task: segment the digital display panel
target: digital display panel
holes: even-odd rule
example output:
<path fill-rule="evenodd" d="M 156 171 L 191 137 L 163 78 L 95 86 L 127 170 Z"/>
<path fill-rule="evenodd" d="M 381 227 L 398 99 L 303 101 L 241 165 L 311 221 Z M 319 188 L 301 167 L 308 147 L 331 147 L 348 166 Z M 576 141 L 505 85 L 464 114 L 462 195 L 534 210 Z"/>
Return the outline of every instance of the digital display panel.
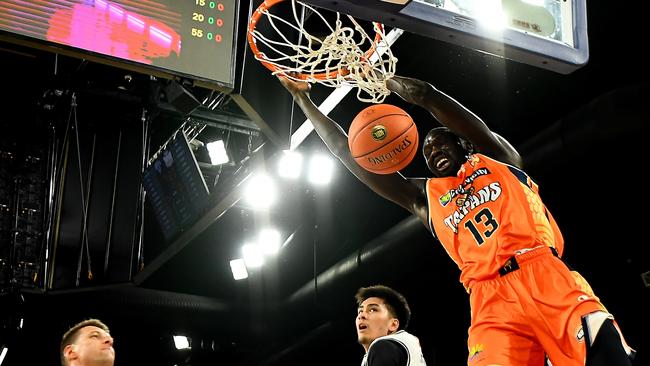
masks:
<path fill-rule="evenodd" d="M 190 148 L 184 133 L 180 132 L 152 159 L 143 174 L 143 184 L 166 241 L 170 240 L 179 233 L 189 228 L 200 216 L 209 201 L 209 192 L 198 165 Z"/>
<path fill-rule="evenodd" d="M 34 40 L 51 44 L 61 45 L 70 50 L 81 50 L 88 54 L 108 56 L 113 61 L 125 61 L 131 65 L 142 66 L 146 69 L 213 83 L 231 89 L 234 83 L 234 47 L 237 22 L 238 0 L 122 0 L 34 1 L 4 0 L 0 3 L 0 35 L 3 39 L 25 41 Z"/>

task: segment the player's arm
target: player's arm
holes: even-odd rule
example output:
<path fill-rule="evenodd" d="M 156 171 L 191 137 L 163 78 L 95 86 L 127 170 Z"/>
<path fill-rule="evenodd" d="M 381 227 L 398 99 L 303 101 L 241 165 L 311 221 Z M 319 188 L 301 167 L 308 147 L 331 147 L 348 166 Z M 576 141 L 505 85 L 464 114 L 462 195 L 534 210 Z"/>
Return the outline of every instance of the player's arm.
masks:
<path fill-rule="evenodd" d="M 379 195 L 403 207 L 426 222 L 427 218 L 427 213 L 425 209 L 426 198 L 424 194 L 424 180 L 407 180 L 398 173 L 383 175 L 374 174 L 362 168 L 354 159 L 349 149 L 347 134 L 337 123 L 322 113 L 314 104 L 309 95 L 310 87 L 308 83 L 293 81 L 285 77 L 279 76 L 280 81 L 293 96 L 295 101 L 302 110 L 306 117 L 310 119 L 315 130 L 331 152 L 361 181 Z"/>
<path fill-rule="evenodd" d="M 490 130 L 480 118 L 457 101 L 451 97 L 439 90 L 429 83 L 417 79 L 395 76 L 386 82 L 389 90 L 398 94 L 401 98 L 410 103 L 421 106 L 427 110 L 442 124 L 458 135 L 473 143 L 479 151 L 498 160 L 519 167 L 523 166 L 521 156 L 507 140 Z"/>

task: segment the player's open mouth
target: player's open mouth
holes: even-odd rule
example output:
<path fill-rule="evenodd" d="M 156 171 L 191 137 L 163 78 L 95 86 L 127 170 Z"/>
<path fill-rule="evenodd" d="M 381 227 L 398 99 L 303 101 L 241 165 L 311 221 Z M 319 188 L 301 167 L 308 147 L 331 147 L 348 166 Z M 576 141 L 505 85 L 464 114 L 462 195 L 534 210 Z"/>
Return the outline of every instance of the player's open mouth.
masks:
<path fill-rule="evenodd" d="M 436 169 L 442 171 L 446 169 L 447 169 L 450 164 L 450 163 L 449 159 L 445 157 L 440 157 L 435 163 Z"/>

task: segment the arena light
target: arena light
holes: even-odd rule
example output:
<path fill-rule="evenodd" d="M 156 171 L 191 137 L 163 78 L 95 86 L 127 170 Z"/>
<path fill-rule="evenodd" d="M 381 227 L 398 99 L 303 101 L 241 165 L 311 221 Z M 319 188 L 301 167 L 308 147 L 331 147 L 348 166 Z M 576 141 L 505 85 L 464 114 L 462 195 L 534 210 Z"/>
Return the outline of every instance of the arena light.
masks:
<path fill-rule="evenodd" d="M 230 260 L 230 265 L 234 280 L 239 280 L 244 279 L 248 277 L 248 273 L 244 259 L 239 258 L 241 259 Z"/>
<path fill-rule="evenodd" d="M 543 6 L 545 5 L 545 1 L 543 0 L 522 0 L 522 2 L 530 4 L 536 6 Z"/>
<path fill-rule="evenodd" d="M 4 360 L 6 356 L 8 351 L 8 347 L 4 346 L 2 346 L 2 348 L 0 352 L 0 365 L 2 365 Z"/>
<path fill-rule="evenodd" d="M 505 29 L 507 25 L 506 15 L 501 7 L 501 0 L 492 0 L 486 1 L 477 2 L 473 9 L 477 19 L 483 26 L 493 31 L 497 31 Z"/>
<path fill-rule="evenodd" d="M 315 155 L 311 158 L 308 179 L 312 184 L 322 185 L 326 184 L 330 182 L 333 174 L 334 166 L 332 159 L 328 156 L 320 154 L 319 155 Z"/>
<path fill-rule="evenodd" d="M 247 268 L 257 268 L 261 267 L 264 263 L 264 259 L 261 248 L 257 244 L 251 243 L 247 243 L 242 246 L 242 251 L 243 259 Z"/>
<path fill-rule="evenodd" d="M 229 162 L 229 159 L 223 140 L 218 140 L 209 143 L 206 145 L 212 165 L 219 165 L 224 164 Z"/>
<path fill-rule="evenodd" d="M 277 190 L 275 184 L 269 176 L 265 174 L 255 174 L 248 183 L 245 189 L 245 199 L 248 204 L 255 208 L 267 208 L 276 202 Z"/>
<path fill-rule="evenodd" d="M 288 150 L 284 150 L 281 157 L 278 162 L 278 172 L 280 176 L 286 178 L 295 179 L 299 177 L 302 169 L 302 164 L 303 158 L 301 154 L 297 152 Z"/>
<path fill-rule="evenodd" d="M 190 347 L 189 339 L 185 336 L 178 335 L 174 335 L 173 338 L 174 344 L 177 350 L 189 349 Z"/>
<path fill-rule="evenodd" d="M 281 243 L 280 242 L 281 239 L 279 231 L 272 228 L 265 228 L 260 231 L 258 239 L 258 244 L 263 254 L 270 255 L 276 254 L 279 251 Z"/>

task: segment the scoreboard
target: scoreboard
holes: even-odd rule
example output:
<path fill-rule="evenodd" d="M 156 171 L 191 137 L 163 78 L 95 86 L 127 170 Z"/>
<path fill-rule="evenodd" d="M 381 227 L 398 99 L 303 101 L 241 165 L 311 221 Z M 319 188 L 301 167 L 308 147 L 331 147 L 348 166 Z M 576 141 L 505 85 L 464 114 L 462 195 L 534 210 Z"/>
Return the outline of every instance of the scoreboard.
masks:
<path fill-rule="evenodd" d="M 123 0 L 35 1 L 5 0 L 0 3 L 0 39 L 48 49 L 119 66 L 126 66 L 146 73 L 163 76 L 174 75 L 202 81 L 222 89 L 231 89 L 234 83 L 235 39 L 237 24 L 238 0 Z"/>

